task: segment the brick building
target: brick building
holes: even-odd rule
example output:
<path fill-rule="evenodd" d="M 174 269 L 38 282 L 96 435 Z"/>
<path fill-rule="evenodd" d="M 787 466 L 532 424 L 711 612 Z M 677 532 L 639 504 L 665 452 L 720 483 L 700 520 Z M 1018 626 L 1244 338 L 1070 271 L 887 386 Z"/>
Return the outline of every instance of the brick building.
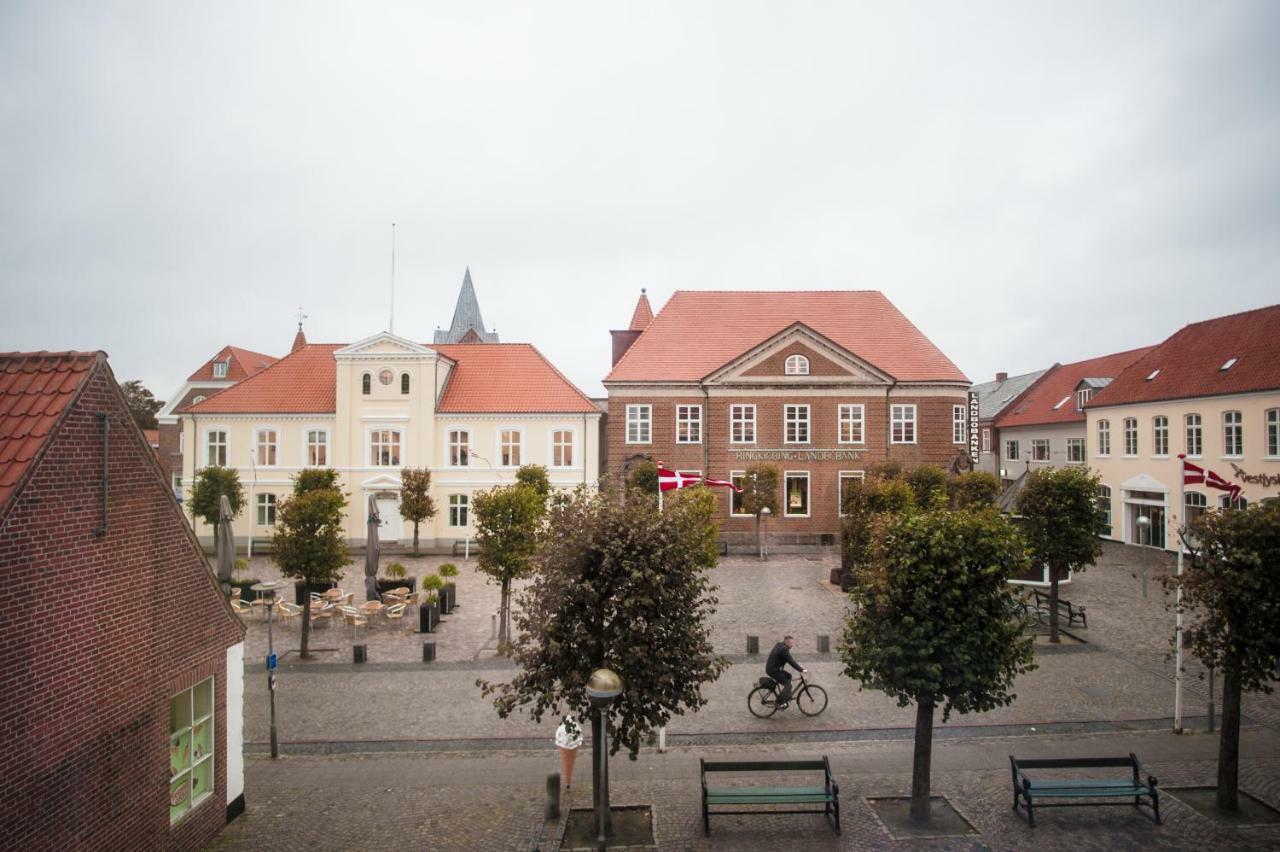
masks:
<path fill-rule="evenodd" d="M 200 849 L 243 805 L 243 628 L 224 599 L 149 446 L 131 416 L 103 353 L 0 354 L 0 619 L 6 649 L 0 660 L 0 849 Z"/>
<path fill-rule="evenodd" d="M 946 465 L 968 449 L 966 377 L 878 291 L 774 292 L 679 292 L 653 317 L 643 293 L 628 330 L 614 332 L 613 369 L 603 382 L 609 393 L 607 432 L 609 474 L 620 479 L 641 459 L 662 460 L 672 470 L 695 471 L 717 478 L 740 478 L 748 465 L 763 462 L 778 466 L 782 479 L 781 511 L 768 523 L 774 544 L 832 543 L 839 529 L 839 496 L 845 482 L 862 477 L 868 465 L 890 458 L 912 466 L 927 463 Z M 727 540 L 738 545 L 754 541 L 754 518 L 734 512 L 729 495 L 721 493 L 721 530 Z"/>

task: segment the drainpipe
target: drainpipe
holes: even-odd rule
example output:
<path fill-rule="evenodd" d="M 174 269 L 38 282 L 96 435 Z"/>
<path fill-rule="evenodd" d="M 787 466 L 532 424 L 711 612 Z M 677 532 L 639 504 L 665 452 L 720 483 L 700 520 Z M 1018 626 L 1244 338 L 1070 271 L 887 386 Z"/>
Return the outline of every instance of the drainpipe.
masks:
<path fill-rule="evenodd" d="M 709 465 L 709 439 L 711 423 L 711 410 L 709 402 L 709 392 L 705 384 L 700 381 L 699 385 L 702 390 L 704 397 L 704 407 L 705 414 L 701 438 L 704 449 L 703 477 L 709 476 L 710 472 Z"/>
<path fill-rule="evenodd" d="M 885 461 L 889 461 L 892 442 L 892 416 L 890 396 L 892 390 L 896 387 L 897 383 L 896 379 L 892 379 L 890 384 L 886 389 L 886 452 Z"/>
<path fill-rule="evenodd" d="M 588 432 L 588 417 L 584 413 L 583 420 L 583 442 L 581 458 L 582 458 L 582 466 L 583 472 L 582 477 L 583 485 L 587 485 L 587 462 L 588 454 L 587 450 Z"/>

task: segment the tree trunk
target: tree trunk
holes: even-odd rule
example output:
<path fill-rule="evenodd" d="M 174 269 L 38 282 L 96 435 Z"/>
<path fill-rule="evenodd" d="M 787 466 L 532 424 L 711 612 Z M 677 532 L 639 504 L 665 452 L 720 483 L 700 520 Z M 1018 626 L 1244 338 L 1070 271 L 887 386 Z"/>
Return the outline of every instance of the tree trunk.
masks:
<path fill-rule="evenodd" d="M 755 515 L 755 529 L 757 541 L 758 558 L 763 559 L 764 554 L 761 533 L 761 517 L 759 511 Z"/>
<path fill-rule="evenodd" d="M 931 752 L 934 703 L 930 702 L 919 702 L 917 706 L 910 815 L 911 821 L 928 822 L 931 817 Z"/>
<path fill-rule="evenodd" d="M 301 632 L 301 644 L 300 655 L 302 659 L 310 659 L 309 644 L 311 603 L 309 583 L 304 583 L 304 591 L 303 618 Z"/>
<path fill-rule="evenodd" d="M 1060 643 L 1058 602 L 1059 592 L 1059 580 L 1057 566 L 1050 563 L 1049 570 L 1050 574 L 1049 619 L 1049 643 Z"/>
<path fill-rule="evenodd" d="M 501 594 L 499 624 L 499 643 L 500 647 L 508 641 L 509 637 L 508 613 L 509 607 L 510 578 L 503 577 L 501 584 Z"/>
<path fill-rule="evenodd" d="M 1217 790 L 1217 806 L 1219 810 L 1233 812 L 1239 811 L 1238 792 L 1239 743 L 1241 708 L 1241 684 L 1238 662 L 1228 657 L 1223 668 L 1222 718 L 1219 748 Z"/>
<path fill-rule="evenodd" d="M 415 557 L 419 556 L 419 522 L 415 520 L 414 523 L 413 546 L 413 554 Z"/>

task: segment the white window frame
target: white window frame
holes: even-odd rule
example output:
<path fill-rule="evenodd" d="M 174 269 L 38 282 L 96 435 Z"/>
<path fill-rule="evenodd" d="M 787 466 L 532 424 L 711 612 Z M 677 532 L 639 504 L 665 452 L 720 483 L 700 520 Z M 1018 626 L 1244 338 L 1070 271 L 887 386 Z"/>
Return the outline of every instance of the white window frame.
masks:
<path fill-rule="evenodd" d="M 843 506 L 843 482 L 847 479 L 855 479 L 861 482 L 865 482 L 865 470 L 851 471 L 839 471 L 837 475 L 837 508 L 838 516 L 844 517 Z"/>
<path fill-rule="evenodd" d="M 1044 438 L 1034 438 L 1030 440 L 1031 450 L 1031 461 L 1046 463 L 1051 462 L 1052 451 L 1050 439 Z M 1041 450 L 1043 450 L 1043 457 L 1041 457 Z"/>
<path fill-rule="evenodd" d="M 1093 394 L 1093 389 L 1088 387 L 1079 389 L 1075 392 L 1076 402 L 1076 411 L 1083 411 L 1084 406 L 1091 398 Z"/>
<path fill-rule="evenodd" d="M 1264 411 L 1264 442 L 1265 458 L 1273 460 L 1280 457 L 1280 408 L 1272 408 Z"/>
<path fill-rule="evenodd" d="M 1105 511 L 1106 517 L 1106 531 L 1103 538 L 1114 539 L 1114 529 L 1112 499 L 1113 499 L 1112 490 L 1107 484 L 1100 484 L 1098 496 L 1095 498 Z M 1105 498 L 1105 504 L 1102 502 Z"/>
<path fill-rule="evenodd" d="M 1140 447 L 1138 435 L 1137 417 L 1129 417 L 1122 420 L 1122 437 L 1124 444 L 1123 448 L 1124 450 L 1123 457 L 1130 458 L 1137 457 Z"/>
<path fill-rule="evenodd" d="M 211 427 L 204 429 L 204 443 L 203 441 L 205 466 L 229 467 L 231 452 L 230 431 L 224 427 Z M 221 443 L 217 445 L 222 448 L 222 461 L 217 463 L 209 460 L 211 446 L 211 436 L 219 433 L 222 437 Z"/>
<path fill-rule="evenodd" d="M 217 789 L 217 782 L 215 756 L 218 750 L 216 712 L 218 697 L 216 677 L 209 676 L 170 697 L 170 780 L 169 785 L 171 798 L 170 825 L 176 825 L 213 797 Z M 208 788 L 197 797 L 191 795 L 188 787 L 188 806 L 176 816 L 172 810 L 172 792 L 174 783 L 184 774 L 192 778 L 198 767 L 202 767 L 208 763 Z M 180 740 L 185 732 L 188 738 L 191 758 L 175 775 L 172 764 L 172 749 L 177 748 L 174 739 Z M 188 725 L 176 731 L 172 730 L 172 703 L 188 695 Z M 208 715 L 196 717 L 194 703 L 195 691 L 208 682 L 209 702 Z M 208 752 L 198 759 L 194 759 L 195 743 L 195 729 L 197 725 L 207 725 L 208 734 Z"/>
<path fill-rule="evenodd" d="M 405 432 L 401 428 L 393 426 L 379 426 L 369 428 L 366 432 L 366 457 L 369 467 L 377 468 L 402 467 L 406 454 Z M 380 445 L 375 443 L 374 438 L 377 433 L 388 433 L 389 436 L 395 435 L 395 440 L 386 446 L 395 447 L 397 458 L 392 462 L 385 464 L 380 463 L 375 456 L 375 447 Z"/>
<path fill-rule="evenodd" d="M 811 517 L 812 507 L 811 501 L 812 481 L 812 473 L 806 470 L 802 471 L 785 471 L 783 475 L 783 514 L 785 518 L 806 518 Z M 789 511 L 788 494 L 789 494 L 788 479 L 793 476 L 799 477 L 803 476 L 806 482 L 805 505 L 806 510 L 803 514 L 799 513 L 793 513 Z"/>
<path fill-rule="evenodd" d="M 967 443 L 967 406 L 961 405 L 953 405 L 953 443 L 958 445 Z"/>
<path fill-rule="evenodd" d="M 806 356 L 799 354 L 792 354 L 785 359 L 784 366 L 784 375 L 810 375 L 810 364 L 809 360 Z"/>
<path fill-rule="evenodd" d="M 624 436 L 626 445 L 652 444 L 652 404 L 628 404 L 626 407 L 625 432 Z M 633 440 L 633 425 L 635 436 Z"/>
<path fill-rule="evenodd" d="M 256 468 L 273 468 L 279 466 L 280 455 L 279 438 L 280 432 L 276 427 L 270 426 L 255 427 L 254 434 L 253 457 Z M 263 437 L 269 433 L 271 437 L 270 442 L 264 444 Z M 267 452 L 264 457 L 264 448 Z"/>
<path fill-rule="evenodd" d="M 1189 458 L 1199 459 L 1203 457 L 1203 417 L 1198 413 L 1189 413 L 1184 416 L 1184 435 L 1185 449 Z M 1194 437 L 1194 453 L 1193 450 L 1193 435 Z"/>
<path fill-rule="evenodd" d="M 470 513 L 470 494 L 448 494 L 447 501 L 447 521 L 450 528 L 462 529 L 469 527 Z M 456 523 L 461 512 L 463 523 Z"/>
<path fill-rule="evenodd" d="M 1083 438 L 1066 438 L 1066 461 L 1070 464 L 1083 464 L 1086 459 L 1086 440 Z"/>
<path fill-rule="evenodd" d="M 1193 522 L 1192 509 L 1199 510 L 1197 517 L 1210 509 L 1208 495 L 1203 492 L 1188 489 L 1184 494 L 1184 503 L 1182 509 L 1183 515 L 1182 520 L 1183 526 L 1188 526 Z"/>
<path fill-rule="evenodd" d="M 274 527 L 277 505 L 277 498 L 275 494 L 270 492 L 261 492 L 255 495 L 254 520 L 255 525 L 261 527 Z"/>
<path fill-rule="evenodd" d="M 302 467 L 329 467 L 329 456 L 330 443 L 329 438 L 329 430 L 325 427 L 313 426 L 302 429 Z M 312 461 L 312 446 L 323 448 L 324 456 L 323 461 Z M 322 441 L 318 443 L 311 441 L 312 432 L 322 437 Z"/>
<path fill-rule="evenodd" d="M 740 487 L 745 487 L 745 483 L 738 480 L 745 480 L 746 474 L 746 470 L 731 470 L 729 473 L 729 481 Z M 755 517 L 748 513 L 740 513 L 734 511 L 734 499 L 739 495 L 730 488 L 730 498 L 729 511 L 730 517 L 745 518 Z"/>
<path fill-rule="evenodd" d="M 179 455 L 183 454 L 185 451 L 185 430 L 180 430 L 178 434 L 179 440 Z"/>
<path fill-rule="evenodd" d="M 173 471 L 171 474 L 171 486 L 179 502 L 181 502 L 183 498 L 182 481 L 182 471 Z"/>
<path fill-rule="evenodd" d="M 730 444 L 756 444 L 756 404 L 731 404 L 730 409 Z M 742 437 L 741 441 L 735 437 L 735 429 L 740 426 Z"/>
<path fill-rule="evenodd" d="M 472 454 L 473 445 L 471 439 L 472 429 L 468 426 L 450 426 L 444 430 L 444 458 L 445 466 L 458 469 L 470 467 L 469 461 Z M 458 462 L 456 464 L 454 450 L 455 446 L 459 447 Z M 455 440 L 455 435 L 466 436 L 464 441 Z"/>
<path fill-rule="evenodd" d="M 497 442 L 496 466 L 506 468 L 517 468 L 524 464 L 524 454 L 523 450 L 524 442 L 523 428 L 515 426 L 499 427 L 496 434 Z M 514 447 L 517 458 L 514 463 L 509 463 L 502 458 L 509 447 Z M 508 434 L 515 435 L 514 443 L 503 439 Z"/>
<path fill-rule="evenodd" d="M 549 432 L 549 450 L 548 455 L 549 467 L 553 469 L 571 469 L 575 468 L 574 461 L 577 457 L 576 438 L 576 430 L 566 426 L 552 428 Z M 569 457 L 567 464 L 556 464 L 556 458 L 557 450 L 564 447 L 568 447 Z M 564 433 L 569 436 L 568 443 L 557 441 L 557 435 Z"/>
<path fill-rule="evenodd" d="M 838 444 L 864 445 L 866 436 L 865 421 L 865 406 L 861 404 L 847 403 L 838 405 Z M 848 426 L 849 437 L 846 437 L 846 426 Z M 854 431 L 856 425 L 856 436 Z"/>
<path fill-rule="evenodd" d="M 1098 453 L 1099 458 L 1106 458 L 1110 456 L 1111 441 L 1110 424 L 1109 419 L 1101 419 L 1097 421 Z"/>
<path fill-rule="evenodd" d="M 807 404 L 784 404 L 784 444 L 793 445 L 801 445 L 810 444 L 812 435 L 811 426 L 811 406 Z M 794 424 L 796 438 L 791 440 L 792 426 Z M 803 440 L 799 435 L 803 427 Z"/>
<path fill-rule="evenodd" d="M 676 404 L 676 444 L 702 444 L 702 405 Z M 685 434 L 682 438 L 682 428 L 686 429 Z"/>
<path fill-rule="evenodd" d="M 216 361 L 212 364 L 213 368 L 212 372 L 215 379 L 227 378 L 229 371 L 229 361 Z"/>
<path fill-rule="evenodd" d="M 1020 442 L 1016 439 L 1006 439 L 1005 444 L 1005 459 L 1011 461 L 1016 461 L 1021 460 L 1020 453 Z"/>
<path fill-rule="evenodd" d="M 983 427 L 981 431 L 982 448 L 981 451 L 985 453 L 990 453 L 992 448 L 992 438 L 991 429 L 988 427 Z"/>
<path fill-rule="evenodd" d="M 890 443 L 897 445 L 912 445 L 918 443 L 917 414 L 917 406 L 913 404 L 891 404 L 890 409 Z M 909 441 L 906 436 L 909 427 L 910 435 Z"/>
<path fill-rule="evenodd" d="M 1169 458 L 1169 418 L 1164 415 L 1156 415 L 1152 418 L 1153 452 L 1153 458 Z"/>
<path fill-rule="evenodd" d="M 1243 429 L 1244 420 L 1242 412 L 1235 410 L 1223 412 L 1222 418 L 1223 430 L 1223 459 L 1238 459 L 1243 457 L 1244 438 Z M 1234 432 L 1238 440 L 1236 448 L 1237 452 L 1231 452 L 1232 446 L 1231 437 Z"/>

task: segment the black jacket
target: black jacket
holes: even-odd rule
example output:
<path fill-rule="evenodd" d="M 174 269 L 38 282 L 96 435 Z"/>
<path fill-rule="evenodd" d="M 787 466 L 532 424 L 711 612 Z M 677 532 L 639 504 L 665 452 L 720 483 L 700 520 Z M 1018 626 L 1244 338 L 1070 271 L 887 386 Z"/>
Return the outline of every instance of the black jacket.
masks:
<path fill-rule="evenodd" d="M 790 665 L 798 671 L 803 671 L 802 667 L 795 661 L 785 643 L 780 641 L 776 643 L 769 655 L 766 665 L 766 672 L 783 671 L 785 665 Z"/>

